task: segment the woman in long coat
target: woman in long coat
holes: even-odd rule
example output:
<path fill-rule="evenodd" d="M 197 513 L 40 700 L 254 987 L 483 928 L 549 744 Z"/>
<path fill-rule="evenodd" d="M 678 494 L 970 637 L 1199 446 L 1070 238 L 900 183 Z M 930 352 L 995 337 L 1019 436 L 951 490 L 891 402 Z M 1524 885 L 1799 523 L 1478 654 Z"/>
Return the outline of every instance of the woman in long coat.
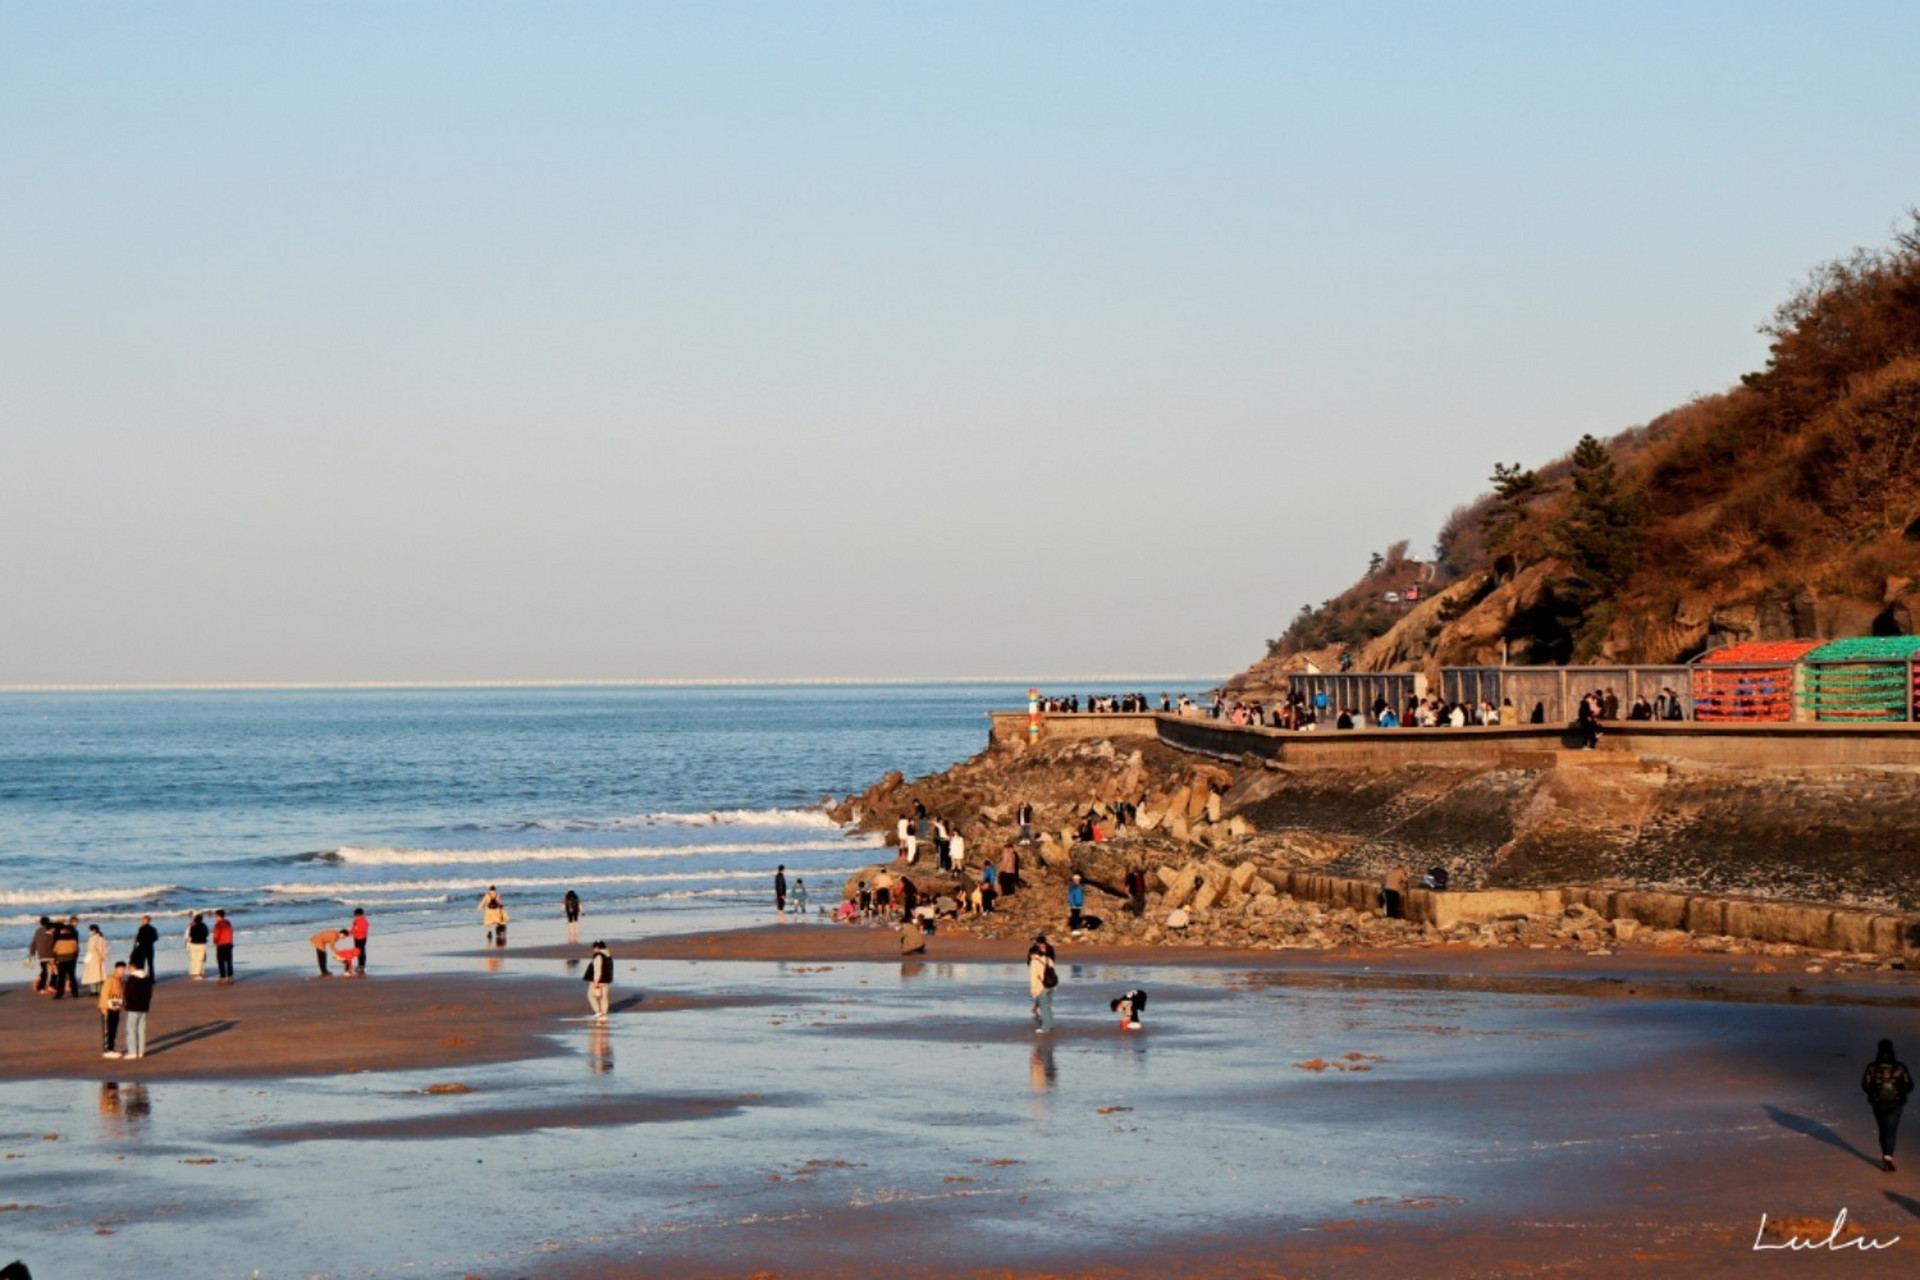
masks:
<path fill-rule="evenodd" d="M 90 994 L 97 994 L 107 976 L 109 948 L 107 941 L 97 925 L 88 925 L 89 933 L 81 981 L 88 987 Z"/>

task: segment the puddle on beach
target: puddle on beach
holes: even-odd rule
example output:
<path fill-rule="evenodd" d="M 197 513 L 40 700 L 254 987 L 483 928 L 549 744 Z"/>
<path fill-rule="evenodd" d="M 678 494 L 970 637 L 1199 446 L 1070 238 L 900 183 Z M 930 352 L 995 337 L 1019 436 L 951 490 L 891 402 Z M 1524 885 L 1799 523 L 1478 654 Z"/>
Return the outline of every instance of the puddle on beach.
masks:
<path fill-rule="evenodd" d="M 902 965 L 621 961 L 616 994 L 761 996 L 767 999 L 617 1013 L 604 1029 L 555 1009 L 559 1057 L 497 1066 L 283 1081 L 119 1083 L 33 1082 L 0 1085 L 6 1239 L 38 1274 L 537 1274 L 556 1247 L 588 1245 L 636 1262 L 707 1253 L 722 1238 L 744 1258 L 779 1260 L 788 1235 L 859 1230 L 884 1221 L 900 1261 L 979 1258 L 984 1265 L 1058 1248 L 1063 1239 L 1171 1241 L 1181 1234 L 1306 1230 L 1326 1221 L 1409 1213 L 1470 1215 L 1562 1211 L 1590 1169 L 1754 1124 L 1754 1108 L 1685 1103 L 1649 1110 L 1677 1056 L 1721 1057 L 1790 1107 L 1807 1108 L 1804 1081 L 1835 1043 L 1849 1049 L 1918 1025 L 1911 1011 L 1887 1012 L 1650 1000 L 1618 1001 L 1342 983 L 1275 984 L 1228 972 L 1064 964 L 1053 1036 L 1034 1033 L 1021 967 L 932 961 Z M 1122 1032 L 1106 1002 L 1137 981 L 1151 993 L 1144 1031 Z M 559 972 L 561 961 L 507 961 L 506 971 Z M 1782 1041 L 1811 1045 L 1799 1059 L 1768 1050 Z M 426 1093 L 456 1080 L 471 1092 Z"/>

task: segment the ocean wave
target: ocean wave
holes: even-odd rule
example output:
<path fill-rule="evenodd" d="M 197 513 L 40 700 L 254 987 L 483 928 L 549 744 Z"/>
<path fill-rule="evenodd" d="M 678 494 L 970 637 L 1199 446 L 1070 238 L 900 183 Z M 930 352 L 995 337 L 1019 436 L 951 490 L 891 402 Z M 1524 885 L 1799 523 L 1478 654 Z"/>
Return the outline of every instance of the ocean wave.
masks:
<path fill-rule="evenodd" d="M 338 899 L 344 894 L 467 892 L 479 894 L 491 886 L 504 890 L 517 889 L 562 890 L 567 887 L 662 883 L 708 880 L 752 882 L 772 879 L 764 870 L 639 873 L 578 878 L 552 877 L 482 877 L 412 881 L 388 881 L 349 885 L 309 882 L 284 882 L 261 886 L 260 892 L 281 899 Z M 807 873 L 819 877 L 852 875 L 859 866 L 808 869 Z"/>
<path fill-rule="evenodd" d="M 0 890 L 0 906 L 36 906 L 51 911 L 76 904 L 142 902 L 156 899 L 177 889 L 173 884 L 162 884 L 128 888 L 113 888 L 85 889 L 62 887 L 15 890 Z"/>
<path fill-rule="evenodd" d="M 671 846 L 633 846 L 613 848 L 576 847 L 444 850 L 378 847 L 368 848 L 346 846 L 302 860 L 358 866 L 430 866 L 501 865 L 521 863 L 597 861 L 697 856 L 766 855 L 788 855 L 798 852 L 830 852 L 851 847 L 878 847 L 878 841 L 823 841 L 710 844 Z"/>
<path fill-rule="evenodd" d="M 503 823 L 476 823 L 464 829 L 488 832 L 522 832 L 526 831 L 577 832 L 632 829 L 661 826 L 727 826 L 772 828 L 839 829 L 839 825 L 819 809 L 724 809 L 701 812 L 681 812 L 665 811 L 611 818 L 537 819 Z"/>

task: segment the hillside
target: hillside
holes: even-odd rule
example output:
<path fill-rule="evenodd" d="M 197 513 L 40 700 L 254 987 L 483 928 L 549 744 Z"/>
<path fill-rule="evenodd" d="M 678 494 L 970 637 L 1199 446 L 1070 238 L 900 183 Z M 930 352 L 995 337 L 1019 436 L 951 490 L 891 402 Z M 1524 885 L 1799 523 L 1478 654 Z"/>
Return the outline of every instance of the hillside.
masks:
<path fill-rule="evenodd" d="M 1355 586 L 1316 607 L 1304 607 L 1263 658 L 1228 686 L 1258 695 L 1304 663 L 1369 671 L 1496 663 L 1671 662 L 1735 641 L 1910 633 L 1920 606 L 1920 211 L 1886 249 L 1862 250 L 1817 268 L 1764 326 L 1772 340 L 1767 365 L 1722 394 L 1703 397 L 1604 442 L 1585 436 L 1570 454 L 1535 470 L 1496 465 L 1492 491 L 1456 510 L 1440 533 L 1432 562 L 1410 561 L 1402 544 L 1377 557 Z"/>

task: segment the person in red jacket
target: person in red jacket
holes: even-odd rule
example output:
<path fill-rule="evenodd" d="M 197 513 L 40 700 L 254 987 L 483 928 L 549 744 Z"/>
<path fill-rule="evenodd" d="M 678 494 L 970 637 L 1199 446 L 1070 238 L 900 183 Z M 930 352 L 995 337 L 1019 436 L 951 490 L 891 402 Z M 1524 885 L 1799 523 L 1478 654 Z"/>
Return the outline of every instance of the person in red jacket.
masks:
<path fill-rule="evenodd" d="M 370 927 L 369 919 L 361 908 L 355 908 L 349 930 L 357 950 L 357 972 L 363 976 L 366 971 L 366 960 L 367 940 Z"/>
<path fill-rule="evenodd" d="M 228 984 L 234 982 L 233 956 L 234 932 L 232 924 L 226 917 L 223 910 L 217 908 L 212 929 L 212 939 L 215 949 L 220 984 Z"/>

